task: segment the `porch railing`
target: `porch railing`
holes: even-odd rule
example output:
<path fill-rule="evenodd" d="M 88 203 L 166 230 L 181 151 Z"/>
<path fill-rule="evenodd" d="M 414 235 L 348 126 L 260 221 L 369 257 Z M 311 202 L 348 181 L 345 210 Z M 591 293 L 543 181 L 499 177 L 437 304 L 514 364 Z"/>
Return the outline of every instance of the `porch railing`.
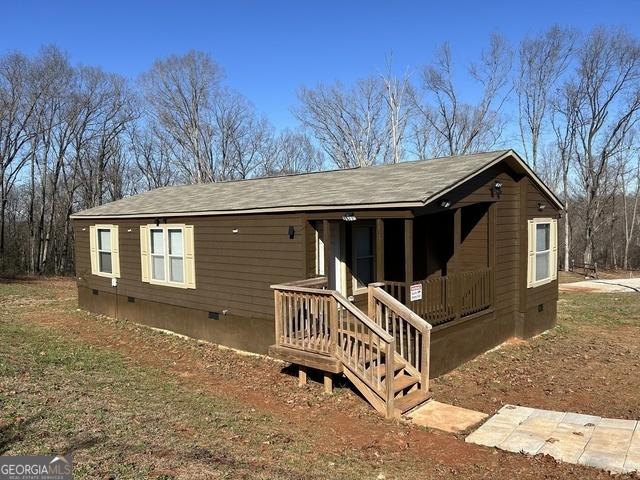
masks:
<path fill-rule="evenodd" d="M 331 315 L 335 302 L 333 291 L 324 289 L 328 285 L 325 276 L 288 283 L 282 286 L 274 286 L 274 293 L 276 320 L 276 340 L 279 345 L 327 355 L 331 354 L 335 348 L 335 338 L 331 333 L 337 331 L 336 319 Z"/>
<path fill-rule="evenodd" d="M 369 316 L 385 331 L 395 340 L 395 351 L 403 360 L 409 373 L 420 377 L 420 387 L 426 394 L 429 384 L 430 340 L 431 325 L 388 293 L 382 289 L 384 283 L 375 283 L 368 286 L 368 304 Z"/>
<path fill-rule="evenodd" d="M 482 269 L 444 276 L 410 283 L 386 281 L 384 285 L 385 291 L 412 310 L 420 317 L 432 325 L 437 325 L 485 310 L 491 306 L 493 285 L 491 268 L 487 267 Z M 422 288 L 422 299 L 411 302 L 409 290 L 411 284 L 420 284 Z"/>
<path fill-rule="evenodd" d="M 402 411 L 408 406 L 407 402 L 396 403 L 399 394 L 410 389 L 418 389 L 426 395 L 429 386 L 430 325 L 382 289 L 382 283 L 369 286 L 369 310 L 367 315 L 337 291 L 324 288 L 327 280 L 321 277 L 286 284 L 274 285 L 276 347 L 286 347 L 337 358 L 345 368 L 344 373 L 354 383 L 377 410 L 389 417 L 399 414 L 394 405 Z M 397 371 L 405 371 L 408 375 L 402 375 L 396 380 Z"/>

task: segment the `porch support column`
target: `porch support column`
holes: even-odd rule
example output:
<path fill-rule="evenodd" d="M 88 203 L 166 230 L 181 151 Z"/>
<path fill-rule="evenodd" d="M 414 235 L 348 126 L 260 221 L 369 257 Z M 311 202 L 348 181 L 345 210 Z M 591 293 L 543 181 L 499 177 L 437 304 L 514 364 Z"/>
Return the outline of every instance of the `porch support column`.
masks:
<path fill-rule="evenodd" d="M 413 274 L 413 218 L 408 218 L 404 220 L 404 239 L 405 261 L 405 281 L 407 285 L 406 287 L 407 291 L 406 294 L 408 297 L 409 291 L 408 293 L 409 285 L 414 281 Z"/>
<path fill-rule="evenodd" d="M 298 370 L 298 386 L 301 387 L 307 384 L 307 367 L 303 365 L 299 365 Z"/>
<path fill-rule="evenodd" d="M 382 282 L 385 280 L 384 261 L 385 263 L 384 254 L 384 220 L 379 217 L 376 221 L 375 253 L 375 262 L 376 282 Z"/>
<path fill-rule="evenodd" d="M 454 283 L 454 307 L 455 319 L 460 318 L 461 310 L 461 298 L 460 277 L 457 275 L 460 271 L 460 257 L 461 235 L 461 208 L 457 208 L 454 212 L 453 227 L 453 261 L 451 264 L 451 271 L 447 274 L 453 274 L 452 279 Z"/>
<path fill-rule="evenodd" d="M 328 280 L 330 277 L 330 273 L 331 263 L 330 259 L 332 254 L 331 249 L 331 223 L 327 220 L 323 220 L 323 230 L 324 256 L 324 275 Z"/>

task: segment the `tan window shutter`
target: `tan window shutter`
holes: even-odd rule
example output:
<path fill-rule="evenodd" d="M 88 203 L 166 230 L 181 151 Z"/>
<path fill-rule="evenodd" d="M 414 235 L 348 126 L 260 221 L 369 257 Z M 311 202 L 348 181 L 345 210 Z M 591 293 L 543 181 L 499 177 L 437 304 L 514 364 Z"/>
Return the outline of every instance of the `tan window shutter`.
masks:
<path fill-rule="evenodd" d="M 149 256 L 148 252 L 149 244 L 149 237 L 148 228 L 145 224 L 145 226 L 140 226 L 140 243 L 141 265 L 141 278 L 142 282 L 149 282 Z"/>
<path fill-rule="evenodd" d="M 535 224 L 533 220 L 528 220 L 528 257 L 527 280 L 527 288 L 531 288 L 535 280 Z"/>
<path fill-rule="evenodd" d="M 98 265 L 97 242 L 97 235 L 95 226 L 90 226 L 90 252 L 91 274 L 98 274 Z"/>
<path fill-rule="evenodd" d="M 119 229 L 117 225 L 112 225 L 110 231 L 111 229 L 111 246 L 112 268 L 112 275 L 117 278 L 121 277 L 120 276 L 119 247 Z"/>
<path fill-rule="evenodd" d="M 557 254 L 558 256 L 557 247 L 557 219 L 553 219 L 550 226 L 550 243 L 551 241 L 550 250 L 550 273 L 553 280 L 557 279 Z"/>
<path fill-rule="evenodd" d="M 184 245 L 185 249 L 184 253 L 185 257 L 185 282 L 187 288 L 196 289 L 195 277 L 194 238 L 194 228 L 191 224 L 184 227 Z"/>

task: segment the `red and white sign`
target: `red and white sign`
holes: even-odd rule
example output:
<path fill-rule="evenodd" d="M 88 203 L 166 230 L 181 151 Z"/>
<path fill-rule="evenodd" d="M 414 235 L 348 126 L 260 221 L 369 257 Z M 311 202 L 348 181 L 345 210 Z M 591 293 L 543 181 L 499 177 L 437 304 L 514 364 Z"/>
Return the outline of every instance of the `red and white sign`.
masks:
<path fill-rule="evenodd" d="M 422 299 L 422 291 L 423 293 L 422 285 L 421 283 L 418 283 L 410 285 L 410 301 L 414 302 Z"/>

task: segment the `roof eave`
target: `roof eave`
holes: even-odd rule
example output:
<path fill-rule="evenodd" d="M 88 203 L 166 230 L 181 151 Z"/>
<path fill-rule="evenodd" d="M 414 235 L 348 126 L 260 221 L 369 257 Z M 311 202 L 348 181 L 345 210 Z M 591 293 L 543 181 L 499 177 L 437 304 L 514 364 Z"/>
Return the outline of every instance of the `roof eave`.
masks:
<path fill-rule="evenodd" d="M 216 210 L 180 212 L 164 212 L 121 214 L 106 214 L 82 215 L 81 212 L 70 216 L 71 220 L 94 219 L 127 218 L 158 218 L 181 217 L 206 216 L 238 215 L 243 214 L 257 214 L 278 213 L 332 211 L 362 209 L 370 210 L 373 209 L 389 209 L 418 208 L 424 206 L 423 200 L 408 202 L 393 202 L 361 204 L 323 205 L 308 205 L 289 207 L 258 208 L 252 209 L 230 210 Z"/>

